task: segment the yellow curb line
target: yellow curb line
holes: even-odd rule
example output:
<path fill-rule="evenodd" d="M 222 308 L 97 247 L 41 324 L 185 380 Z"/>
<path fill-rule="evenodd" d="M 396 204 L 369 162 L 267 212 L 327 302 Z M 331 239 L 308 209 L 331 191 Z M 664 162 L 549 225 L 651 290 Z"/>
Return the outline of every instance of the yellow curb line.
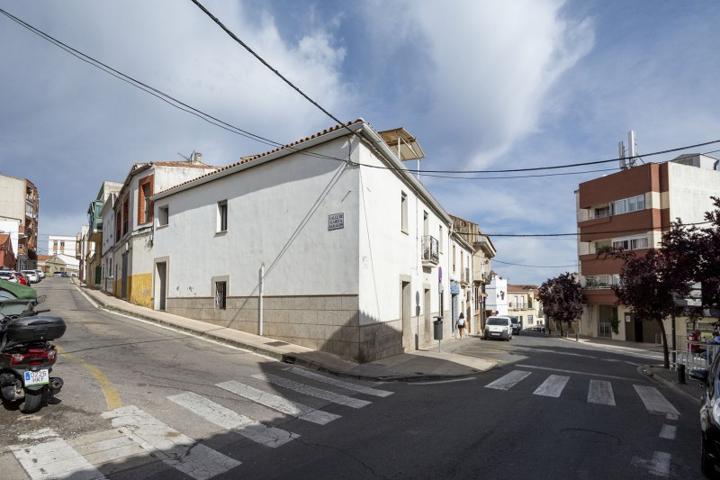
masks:
<path fill-rule="evenodd" d="M 58 352 L 65 357 L 82 365 L 95 379 L 99 385 L 105 398 L 106 403 L 109 410 L 113 410 L 122 406 L 122 401 L 119 393 L 108 378 L 100 369 L 81 358 L 72 354 L 66 352 L 59 346 L 57 346 Z"/>

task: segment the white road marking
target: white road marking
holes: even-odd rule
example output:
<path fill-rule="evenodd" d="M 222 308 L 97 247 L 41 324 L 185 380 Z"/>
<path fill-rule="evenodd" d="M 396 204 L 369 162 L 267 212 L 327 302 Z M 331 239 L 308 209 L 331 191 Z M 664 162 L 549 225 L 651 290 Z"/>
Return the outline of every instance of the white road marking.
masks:
<path fill-rule="evenodd" d="M 329 384 L 334 386 L 372 396 L 385 398 L 393 394 L 391 391 L 381 390 L 361 385 L 340 380 L 336 378 L 330 377 L 298 367 L 294 366 L 286 369 L 286 371 L 298 375 L 323 383 Z"/>
<path fill-rule="evenodd" d="M 639 385 L 632 385 L 641 399 L 645 407 L 650 413 L 665 414 L 673 414 L 679 416 L 679 413 L 671 403 L 654 387 Z"/>
<path fill-rule="evenodd" d="M 608 381 L 591 379 L 590 381 L 587 399 L 587 403 L 599 404 L 603 405 L 616 406 L 614 395 L 611 382 Z"/>
<path fill-rule="evenodd" d="M 221 388 L 251 401 L 288 415 L 307 421 L 321 425 L 324 425 L 342 416 L 322 411 L 297 402 L 294 402 L 277 395 L 263 391 L 236 381 L 229 381 L 215 385 Z"/>
<path fill-rule="evenodd" d="M 500 390 L 508 390 L 523 380 L 531 374 L 531 372 L 524 371 L 518 370 L 514 370 L 509 373 L 484 386 L 488 388 Z"/>
<path fill-rule="evenodd" d="M 672 425 L 664 424 L 658 437 L 669 440 L 674 440 L 676 436 L 677 428 L 676 426 Z"/>
<path fill-rule="evenodd" d="M 140 445 L 115 429 L 83 435 L 70 441 L 71 445 L 87 460 L 94 465 L 103 465 L 105 473 L 111 476 L 114 472 L 107 472 L 108 467 L 113 468 L 108 464 L 113 464 L 118 467 L 118 471 L 127 469 L 130 463 L 138 462 L 138 464 L 147 463 L 155 460 L 147 455 Z"/>
<path fill-rule="evenodd" d="M 566 376 L 555 375 L 553 374 L 548 377 L 532 394 L 536 395 L 557 398 L 559 398 L 570 377 Z"/>
<path fill-rule="evenodd" d="M 620 380 L 636 381 L 639 379 L 629 377 L 617 376 L 605 374 L 599 374 L 590 372 L 573 370 L 553 368 L 534 365 L 522 364 L 518 364 L 517 367 L 524 368 L 536 369 L 556 372 L 563 373 L 575 374 L 594 377 L 606 378 Z"/>
<path fill-rule="evenodd" d="M 452 379 L 432 381 L 416 382 L 409 382 L 406 384 L 410 386 L 417 385 L 432 385 L 439 384 L 452 383 L 477 380 L 475 377 L 464 377 L 462 378 Z"/>
<path fill-rule="evenodd" d="M 45 438 L 54 437 L 58 437 L 58 434 L 53 430 L 49 428 L 44 428 L 39 430 L 33 431 L 26 434 L 22 434 L 18 435 L 18 439 L 23 441 L 28 440 L 39 440 Z"/>
<path fill-rule="evenodd" d="M 197 480 L 207 480 L 240 465 L 241 463 L 189 438 L 148 414 L 135 406 L 125 406 L 102 414 L 103 418 L 111 419 L 112 425 L 137 443 L 145 450 L 169 465 Z"/>
<path fill-rule="evenodd" d="M 651 474 L 662 477 L 668 477 L 670 472 L 671 459 L 671 455 L 668 453 L 655 451 L 651 460 L 642 459 L 638 457 L 634 457 L 631 462 L 633 466 L 644 468 Z"/>
<path fill-rule="evenodd" d="M 278 447 L 300 436 L 298 435 L 275 427 L 268 427 L 254 419 L 238 413 L 193 392 L 184 392 L 167 398 L 175 403 L 188 409 L 193 413 L 218 426 L 232 430 L 253 441 L 272 448 Z"/>
<path fill-rule="evenodd" d="M 61 479 L 84 480 L 102 480 L 106 478 L 68 443 L 60 438 L 55 438 L 46 442 L 28 446 L 10 446 L 15 457 L 29 475 L 32 480 L 54 480 Z"/>
<path fill-rule="evenodd" d="M 361 408 L 370 404 L 371 402 L 354 398 L 348 396 L 317 388 L 279 376 L 270 374 L 254 374 L 253 378 L 259 379 L 305 395 L 322 399 L 334 403 L 354 408 Z"/>

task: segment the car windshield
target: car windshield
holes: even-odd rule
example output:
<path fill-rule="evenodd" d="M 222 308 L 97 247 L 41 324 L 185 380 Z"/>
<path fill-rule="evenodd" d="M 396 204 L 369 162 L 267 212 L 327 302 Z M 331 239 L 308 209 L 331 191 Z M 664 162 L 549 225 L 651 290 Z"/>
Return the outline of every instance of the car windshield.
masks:
<path fill-rule="evenodd" d="M 492 317 L 487 320 L 487 325 L 497 325 L 506 326 L 508 323 L 508 319 L 502 318 Z"/>
<path fill-rule="evenodd" d="M 511 318 L 511 322 L 514 324 L 518 324 L 519 322 L 520 321 L 516 318 Z"/>

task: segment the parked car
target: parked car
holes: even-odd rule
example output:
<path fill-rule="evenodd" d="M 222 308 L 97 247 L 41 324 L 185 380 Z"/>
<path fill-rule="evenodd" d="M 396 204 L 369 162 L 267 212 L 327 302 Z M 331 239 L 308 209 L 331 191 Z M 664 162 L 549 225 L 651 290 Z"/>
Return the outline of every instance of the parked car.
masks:
<path fill-rule="evenodd" d="M 705 391 L 700 409 L 701 449 L 701 469 L 704 475 L 709 478 L 717 478 L 716 468 L 720 466 L 720 407 L 718 407 L 720 400 L 720 355 L 716 355 L 709 368 L 696 368 L 690 371 L 690 376 L 702 382 L 705 386 Z"/>
<path fill-rule="evenodd" d="M 40 280 L 35 270 L 22 270 L 21 272 L 28 280 L 31 284 L 34 283 L 38 283 Z"/>
<path fill-rule="evenodd" d="M 37 269 L 35 270 L 40 280 L 44 279 L 46 276 L 45 272 L 39 269 Z"/>
<path fill-rule="evenodd" d="M 61 277 L 65 276 L 63 274 L 64 272 L 59 271 L 55 271 L 53 274 L 54 277 Z"/>
<path fill-rule="evenodd" d="M 510 318 L 512 326 L 512 333 L 515 335 L 520 335 L 522 327 L 519 317 L 515 316 L 511 316 L 508 318 Z"/>
<path fill-rule="evenodd" d="M 510 341 L 512 339 L 513 331 L 511 320 L 509 317 L 501 316 L 492 316 L 487 319 L 484 332 L 483 338 L 487 340 L 491 338 L 499 338 Z"/>
<path fill-rule="evenodd" d="M 13 271 L 7 270 L 0 270 L 0 279 L 3 280 L 13 283 L 18 283 L 18 280 Z"/>
<path fill-rule="evenodd" d="M 28 281 L 27 277 L 26 277 L 20 272 L 15 271 L 14 273 L 18 281 L 21 285 L 29 285 L 30 282 Z"/>

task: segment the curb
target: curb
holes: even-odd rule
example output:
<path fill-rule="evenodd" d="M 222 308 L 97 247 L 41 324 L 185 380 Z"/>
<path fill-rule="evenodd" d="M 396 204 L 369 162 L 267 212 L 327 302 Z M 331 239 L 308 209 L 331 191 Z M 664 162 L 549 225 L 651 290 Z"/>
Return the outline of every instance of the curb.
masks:
<path fill-rule="evenodd" d="M 650 379 L 667 387 L 699 406 L 703 403 L 700 398 L 696 397 L 682 389 L 673 382 L 653 373 L 652 371 L 653 367 L 652 365 L 642 365 L 637 368 L 638 373 L 642 374 Z"/>
<path fill-rule="evenodd" d="M 78 289 L 99 305 L 98 309 L 130 316 L 202 338 L 235 347 L 268 357 L 284 363 L 297 365 L 328 373 L 340 377 L 369 381 L 398 382 L 411 382 L 455 379 L 468 377 L 485 372 L 473 369 L 472 373 L 460 374 L 444 374 L 402 375 L 376 376 L 351 373 L 329 368 L 318 362 L 297 357 L 295 354 L 285 354 L 241 342 L 220 337 L 208 332 L 201 332 L 158 319 L 152 316 L 142 314 L 110 305 L 104 302 L 102 298 L 98 298 L 85 292 L 86 288 L 73 282 Z M 495 369 L 496 365 L 485 371 Z"/>

